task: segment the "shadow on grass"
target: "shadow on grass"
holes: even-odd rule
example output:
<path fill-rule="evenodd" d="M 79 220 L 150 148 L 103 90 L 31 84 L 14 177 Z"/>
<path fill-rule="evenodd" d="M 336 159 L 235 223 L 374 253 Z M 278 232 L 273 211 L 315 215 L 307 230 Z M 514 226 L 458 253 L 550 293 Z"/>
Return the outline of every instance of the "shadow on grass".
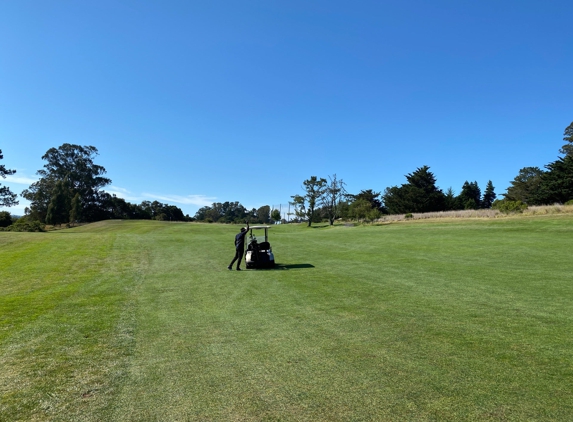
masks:
<path fill-rule="evenodd" d="M 307 268 L 314 268 L 314 265 L 310 264 L 275 264 L 274 270 L 295 270 Z"/>

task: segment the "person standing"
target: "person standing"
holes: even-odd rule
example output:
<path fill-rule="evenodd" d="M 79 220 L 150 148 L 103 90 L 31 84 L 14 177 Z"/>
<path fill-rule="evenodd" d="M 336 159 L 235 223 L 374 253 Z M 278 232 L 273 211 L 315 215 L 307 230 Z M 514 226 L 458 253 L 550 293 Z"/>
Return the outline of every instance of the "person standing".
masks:
<path fill-rule="evenodd" d="M 235 261 L 237 261 L 237 268 L 236 266 L 237 271 L 241 271 L 240 265 L 242 258 L 244 254 L 244 241 L 249 229 L 249 224 L 247 220 L 247 226 L 242 228 L 240 232 L 235 237 L 235 245 L 236 251 L 235 255 L 233 259 L 227 268 L 232 271 L 232 267 Z"/>

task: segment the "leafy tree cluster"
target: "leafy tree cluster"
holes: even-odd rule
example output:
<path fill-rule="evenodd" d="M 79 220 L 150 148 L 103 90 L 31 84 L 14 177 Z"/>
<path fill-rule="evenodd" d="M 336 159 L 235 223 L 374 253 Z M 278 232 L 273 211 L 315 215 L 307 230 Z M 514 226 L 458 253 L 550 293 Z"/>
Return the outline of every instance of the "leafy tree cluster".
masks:
<path fill-rule="evenodd" d="M 15 220 L 8 211 L 0 211 L 0 228 L 4 228 L 9 226 L 12 225 Z"/>
<path fill-rule="evenodd" d="M 197 221 L 225 223 L 234 223 L 241 224 L 246 220 L 252 223 L 256 223 L 267 224 L 271 222 L 271 207 L 267 205 L 259 207 L 261 208 L 248 210 L 238 202 L 226 202 L 224 203 L 214 203 L 210 206 L 205 206 L 199 209 L 194 217 Z M 278 216 L 280 220 L 280 212 Z M 276 213 L 273 214 L 276 218 Z"/>
<path fill-rule="evenodd" d="M 21 193 L 31 204 L 23 221 L 36 221 L 40 224 L 58 224 L 94 221 L 111 218 L 186 221 L 194 220 L 227 223 L 241 223 L 246 220 L 265 224 L 280 219 L 280 212 L 266 205 L 257 209 L 248 210 L 238 202 L 213 203 L 198 210 L 194 218 L 184 215 L 179 208 L 171 205 L 145 201 L 138 206 L 101 190 L 112 181 L 105 177 L 106 170 L 93 162 L 99 151 L 93 146 L 83 146 L 65 143 L 61 147 L 49 149 L 42 158 L 47 163 L 37 173 L 41 178 Z M 329 180 L 313 176 L 303 182 L 303 193 L 291 196 L 297 221 L 307 221 L 309 226 L 314 222 L 326 220 L 332 225 L 337 218 L 347 218 L 360 220 L 373 220 L 384 214 L 405 214 L 465 209 L 491 208 L 494 204 L 499 209 L 512 208 L 497 201 L 492 181 L 488 181 L 483 195 L 478 183 L 466 181 L 461 188 L 460 194 L 456 195 L 451 187 L 444 193 L 437 185 L 437 179 L 428 166 L 423 166 L 406 175 L 406 184 L 386 188 L 383 194 L 370 190 L 363 190 L 356 194 L 351 194 L 346 191 L 344 182 L 335 175 L 329 176 Z M 566 143 L 558 150 L 563 156 L 545 166 L 545 170 L 535 167 L 523 167 L 519 172 L 504 195 L 503 201 L 533 205 L 564 203 L 573 200 L 573 122 L 565 129 L 563 139 Z M 18 205 L 17 196 L 0 183 L 0 206 Z M 12 226 L 11 216 L 0 215 L 0 227 Z M 0 178 L 14 174 L 15 170 L 6 169 L 5 165 L 0 165 Z M 0 149 L 0 161 L 4 157 Z"/>
<path fill-rule="evenodd" d="M 30 201 L 30 207 L 26 210 L 30 220 L 53 225 L 72 224 L 79 222 L 89 222 L 107 219 L 150 219 L 172 221 L 190 221 L 190 216 L 184 216 L 182 211 L 176 206 L 154 202 L 145 201 L 138 205 L 131 203 L 101 190 L 112 181 L 104 176 L 106 172 L 104 167 L 93 162 L 99 151 L 94 146 L 84 146 L 66 143 L 57 148 L 50 148 L 42 158 L 47 163 L 37 173 L 41 178 L 22 192 L 22 196 Z"/>
<path fill-rule="evenodd" d="M 41 178 L 22 192 L 22 196 L 31 202 L 30 211 L 34 217 L 49 224 L 60 224 L 69 221 L 72 200 L 78 193 L 81 210 L 81 216 L 84 221 L 97 221 L 105 218 L 103 210 L 104 202 L 106 198 L 102 188 L 112 182 L 104 176 L 106 172 L 105 168 L 94 163 L 94 159 L 98 154 L 97 148 L 90 146 L 83 146 L 66 143 L 57 148 L 50 148 L 42 158 L 46 163 L 37 173 Z"/>
<path fill-rule="evenodd" d="M 18 201 L 16 199 L 17 195 L 12 192 L 9 188 L 0 184 L 0 206 L 8 207 L 18 205 Z M 4 180 L 6 176 L 15 174 L 16 170 L 6 169 L 5 165 L 0 165 L 0 177 Z M 4 159 L 3 158 L 2 150 L 0 148 L 0 160 Z"/>
<path fill-rule="evenodd" d="M 304 195 L 293 195 L 291 204 L 294 206 L 295 216 L 300 220 L 306 220 L 309 227 L 314 222 L 322 221 L 322 219 L 327 219 L 332 226 L 335 219 L 341 215 L 342 209 L 346 207 L 345 199 L 347 195 L 344 181 L 335 174 L 330 176 L 328 181 L 324 178 L 320 178 L 313 176 L 303 182 Z"/>
<path fill-rule="evenodd" d="M 330 179 L 330 183 L 325 179 L 314 176 L 303 182 L 304 195 L 292 195 L 296 215 L 299 219 L 308 221 L 308 225 L 326 219 L 332 224 L 335 217 L 363 220 L 372 220 L 383 214 L 405 214 L 466 209 L 490 209 L 495 203 L 496 209 L 504 210 L 522 209 L 528 205 L 539 205 L 557 203 L 566 203 L 573 200 L 573 121 L 564 131 L 563 140 L 566 142 L 559 151 L 563 156 L 545 166 L 545 171 L 535 167 L 523 167 L 504 195 L 504 201 L 512 202 L 504 205 L 498 200 L 491 179 L 487 184 L 483 194 L 477 182 L 465 181 L 458 196 L 451 187 L 445 193 L 438 187 L 436 178 L 428 166 L 423 166 L 406 175 L 406 182 L 400 186 L 393 186 L 386 189 L 379 200 L 380 193 L 365 189 L 356 195 L 345 193 L 343 183 L 338 187 L 336 177 Z M 328 192 L 336 192 L 336 200 L 332 201 L 333 195 Z"/>
<path fill-rule="evenodd" d="M 341 217 L 356 220 L 360 220 L 371 221 L 382 216 L 380 215 L 388 213 L 380 198 L 381 193 L 370 189 L 361 191 L 357 194 L 347 194 L 346 197 L 347 202 L 341 208 Z"/>
<path fill-rule="evenodd" d="M 112 195 L 107 194 L 104 204 L 107 217 L 113 219 L 144 219 L 164 221 L 192 221 L 193 219 L 187 215 L 184 215 L 181 209 L 175 206 L 161 203 L 157 201 L 144 201 L 139 204 L 133 204 L 126 201 L 122 198 Z"/>
<path fill-rule="evenodd" d="M 335 218 L 342 218 L 356 220 L 372 221 L 384 214 L 405 214 L 465 209 L 491 208 L 496 196 L 492 182 L 488 182 L 483 196 L 477 182 L 464 182 L 460 195 L 456 195 L 450 187 L 445 194 L 436 184 L 436 178 L 428 166 L 422 166 L 406 176 L 407 182 L 401 185 L 387 188 L 383 194 L 370 189 L 361 191 L 357 194 L 349 194 L 344 187 L 344 183 L 335 176 L 330 178 L 330 183 L 326 179 L 313 176 L 303 182 L 304 195 L 296 195 L 292 196 L 298 221 L 307 221 L 309 226 L 314 222 L 326 220 L 332 225 Z"/>
<path fill-rule="evenodd" d="M 45 224 L 41 223 L 40 221 L 34 220 L 28 216 L 18 217 L 11 217 L 8 212 L 0 212 L 0 231 L 28 232 L 40 232 L 45 231 Z M 6 214 L 9 214 L 7 219 Z"/>

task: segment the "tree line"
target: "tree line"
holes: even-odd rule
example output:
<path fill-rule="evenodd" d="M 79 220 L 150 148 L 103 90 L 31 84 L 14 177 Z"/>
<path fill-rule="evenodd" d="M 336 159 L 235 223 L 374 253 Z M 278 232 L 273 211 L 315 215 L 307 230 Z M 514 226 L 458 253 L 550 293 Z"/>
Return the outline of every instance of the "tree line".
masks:
<path fill-rule="evenodd" d="M 517 209 L 521 206 L 563 203 L 573 200 L 573 121 L 564 131 L 564 144 L 559 151 L 561 156 L 541 169 L 537 167 L 523 167 L 511 182 L 502 199 L 498 199 L 492 181 L 488 182 L 483 192 L 476 181 L 465 181 L 458 196 L 451 187 L 444 191 L 437 186 L 437 179 L 428 166 L 423 166 L 406 175 L 406 182 L 401 185 L 386 188 L 383 193 L 368 189 L 355 194 L 347 193 L 344 181 L 335 174 L 326 179 L 313 176 L 302 182 L 303 193 L 292 195 L 290 203 L 294 209 L 292 221 L 307 221 L 309 226 L 314 222 L 327 221 L 332 225 L 337 218 L 360 220 L 373 220 L 385 214 L 400 214 L 482 208 Z M 186 215 L 176 206 L 148 201 L 134 205 L 101 189 L 112 182 L 105 175 L 106 169 L 93 162 L 99 151 L 94 146 L 83 146 L 66 143 L 57 148 L 50 148 L 42 158 L 47 163 L 36 173 L 41 177 L 20 195 L 30 202 L 30 207 L 26 209 L 26 216 L 17 223 L 34 230 L 44 224 L 62 225 L 116 218 L 123 219 L 149 219 L 173 221 L 196 221 L 227 223 L 241 223 L 245 221 L 266 224 L 281 220 L 280 212 L 266 205 L 259 208 L 248 210 L 238 202 L 214 203 L 199 209 L 193 218 Z M 9 188 L 0 184 L 0 206 L 8 207 L 18 205 L 17 196 Z M 13 224 L 13 218 L 4 210 L 0 215 L 0 228 Z M 4 178 L 17 172 L 0 165 L 0 177 Z M 0 161 L 4 158 L 0 149 Z"/>
<path fill-rule="evenodd" d="M 451 188 L 445 193 L 436 185 L 436 178 L 428 166 L 422 166 L 406 176 L 406 182 L 400 186 L 393 186 L 385 189 L 384 193 L 376 192 L 371 189 L 363 190 L 356 194 L 351 194 L 346 191 L 344 182 L 335 175 L 329 176 L 329 180 L 313 176 L 303 182 L 304 195 L 299 194 L 291 196 L 296 217 L 301 220 L 307 221 L 309 226 L 314 222 L 326 220 L 332 225 L 337 218 L 356 220 L 374 220 L 386 214 L 395 214 L 418 213 L 464 209 L 490 208 L 496 198 L 493 184 L 489 180 L 483 196 L 477 182 L 465 182 L 460 194 L 456 196 Z"/>
<path fill-rule="evenodd" d="M 544 166 L 545 170 L 535 167 L 525 167 L 519 170 L 518 175 L 511 181 L 509 186 L 505 195 L 505 199 L 509 201 L 518 201 L 532 205 L 540 205 L 558 203 L 564 203 L 573 200 L 573 122 L 565 129 L 563 140 L 566 142 L 559 151 L 563 156 L 552 162 Z"/>
<path fill-rule="evenodd" d="M 492 181 L 488 181 L 483 193 L 477 182 L 465 181 L 458 196 L 450 186 L 445 192 L 436 185 L 437 179 L 428 166 L 423 166 L 406 175 L 406 184 L 386 188 L 382 194 L 371 189 L 363 190 L 356 194 L 346 192 L 344 183 L 334 175 L 328 179 L 313 176 L 303 182 L 303 193 L 291 196 L 297 218 L 308 222 L 309 227 L 313 222 L 328 220 L 332 226 L 334 218 L 361 220 L 373 220 L 385 214 L 405 214 L 457 210 L 497 208 L 503 210 L 519 210 L 528 205 L 541 205 L 573 202 L 573 122 L 565 129 L 563 140 L 566 142 L 559 151 L 563 156 L 545 166 L 545 170 L 535 167 L 523 167 L 510 185 L 502 199 L 498 199 Z"/>
<path fill-rule="evenodd" d="M 228 202 L 220 203 L 216 202 L 209 206 L 204 206 L 197 211 L 194 217 L 195 220 L 204 222 L 233 223 L 241 224 L 246 220 L 252 223 L 256 223 L 267 224 L 280 219 L 280 212 L 277 217 L 277 210 L 271 211 L 271 207 L 267 205 L 262 206 L 257 209 L 253 208 L 250 211 L 238 202 Z"/>
<path fill-rule="evenodd" d="M 101 189 L 111 183 L 111 179 L 105 177 L 106 171 L 104 167 L 93 162 L 99 151 L 93 146 L 84 146 L 66 143 L 57 148 L 51 148 L 41 157 L 47 163 L 36 173 L 41 177 L 21 193 L 22 197 L 30 201 L 30 205 L 26 210 L 26 215 L 14 222 L 7 212 L 0 213 L 0 227 L 7 227 L 16 222 L 16 228 L 33 229 L 41 229 L 43 224 L 58 225 L 66 224 L 71 225 L 82 222 L 91 222 L 108 219 L 149 219 L 173 221 L 188 221 L 193 219 L 183 214 L 182 210 L 175 206 L 154 201 L 144 201 L 139 204 L 132 204 L 123 199 L 105 192 Z M 18 205 L 17 196 L 6 187 L 0 186 L 0 206 Z M 0 174 L 4 179 L 6 175 L 14 174 L 16 170 L 9 170 L 0 165 Z M 0 159 L 4 158 L 0 149 Z"/>

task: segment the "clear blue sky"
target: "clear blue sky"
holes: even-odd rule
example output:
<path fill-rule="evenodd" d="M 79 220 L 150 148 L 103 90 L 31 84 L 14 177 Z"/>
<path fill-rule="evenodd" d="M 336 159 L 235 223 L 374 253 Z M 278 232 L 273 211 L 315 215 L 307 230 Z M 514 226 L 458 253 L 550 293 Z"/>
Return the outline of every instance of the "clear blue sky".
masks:
<path fill-rule="evenodd" d="M 288 202 L 290 196 L 301 192 L 302 181 L 313 175 L 324 177 L 337 173 L 352 194 L 364 189 L 382 190 L 405 182 L 404 175 L 425 164 L 431 167 L 442 190 L 452 187 L 458 194 L 465 180 L 477 181 L 483 190 L 490 179 L 501 195 L 522 166 L 543 166 L 557 158 L 565 127 L 573 121 L 573 1 L 482 0 L 478 1 L 219 1 L 51 1 L 1 0 L 0 5 L 0 143 L 6 167 L 18 170 L 16 175 L 0 182 L 18 194 L 36 178 L 35 172 L 45 164 L 40 158 L 48 149 L 66 143 L 96 146 L 101 154 L 95 162 L 105 167 L 112 184 L 107 190 L 134 202 L 157 200 L 178 206 L 192 216 L 201 205 L 235 200 L 250 208 Z M 20 215 L 26 203 L 23 199 L 20 206 L 8 209 Z"/>

